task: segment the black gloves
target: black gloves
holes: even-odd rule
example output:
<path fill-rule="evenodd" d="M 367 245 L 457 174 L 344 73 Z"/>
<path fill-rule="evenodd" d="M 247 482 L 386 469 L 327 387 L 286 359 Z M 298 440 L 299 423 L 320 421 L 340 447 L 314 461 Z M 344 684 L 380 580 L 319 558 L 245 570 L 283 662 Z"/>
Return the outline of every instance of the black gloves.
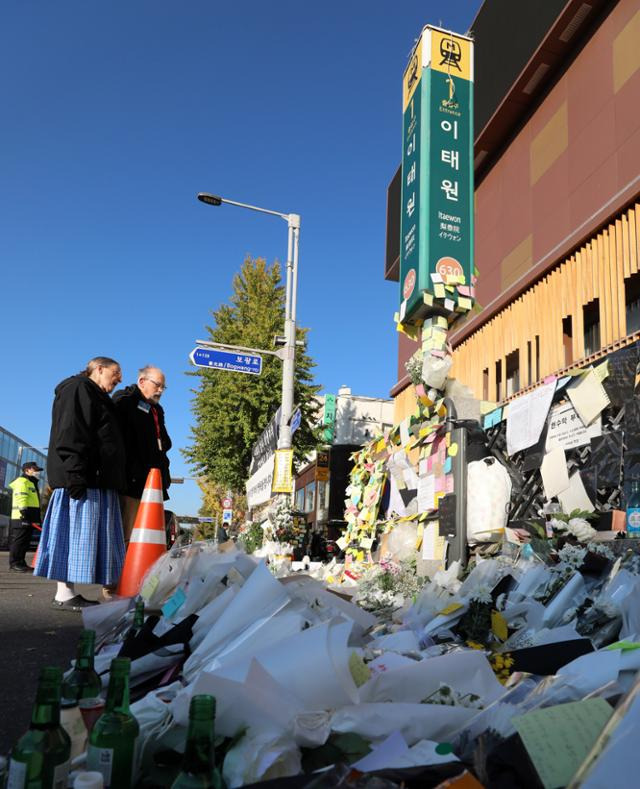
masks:
<path fill-rule="evenodd" d="M 69 495 L 72 499 L 80 500 L 86 496 L 86 487 L 81 485 L 72 485 L 67 488 Z"/>

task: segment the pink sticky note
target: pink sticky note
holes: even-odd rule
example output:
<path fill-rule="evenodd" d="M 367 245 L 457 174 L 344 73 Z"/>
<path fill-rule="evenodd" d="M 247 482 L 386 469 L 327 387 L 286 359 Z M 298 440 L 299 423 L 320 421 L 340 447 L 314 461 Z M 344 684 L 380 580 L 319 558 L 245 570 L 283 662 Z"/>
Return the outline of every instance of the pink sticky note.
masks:
<path fill-rule="evenodd" d="M 438 493 L 446 492 L 446 488 L 447 480 L 446 476 L 442 476 L 435 479 L 435 492 Z"/>
<path fill-rule="evenodd" d="M 454 480 L 452 475 L 447 475 L 446 478 L 446 484 L 445 488 L 447 493 L 453 493 L 454 489 Z"/>
<path fill-rule="evenodd" d="M 470 287 L 465 285 L 458 285 L 457 289 L 459 294 L 465 296 L 469 297 L 470 295 Z"/>
<path fill-rule="evenodd" d="M 557 376 L 553 375 L 548 375 L 550 376 L 545 377 L 543 383 L 546 384 L 551 383 L 557 380 Z"/>

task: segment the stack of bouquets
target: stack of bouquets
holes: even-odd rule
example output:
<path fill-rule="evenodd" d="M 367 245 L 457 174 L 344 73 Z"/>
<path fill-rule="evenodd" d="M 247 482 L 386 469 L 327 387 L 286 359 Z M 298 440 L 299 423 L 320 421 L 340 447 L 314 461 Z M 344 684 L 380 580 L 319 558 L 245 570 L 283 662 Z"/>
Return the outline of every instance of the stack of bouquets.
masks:
<path fill-rule="evenodd" d="M 271 525 L 270 534 L 273 540 L 289 547 L 291 552 L 293 549 L 302 547 L 304 543 L 306 535 L 306 526 L 293 516 L 293 512 L 289 503 L 287 497 L 281 497 L 276 503 L 269 515 L 269 520 Z"/>
<path fill-rule="evenodd" d="M 326 584 L 303 576 L 273 577 L 264 562 L 235 548 L 222 552 L 215 544 L 203 543 L 169 552 L 149 571 L 143 587 L 148 615 L 144 632 L 133 640 L 138 656 L 132 660 L 133 710 L 140 726 L 137 773 L 141 781 L 167 780 L 170 764 L 178 764 L 186 733 L 191 695 L 209 693 L 217 699 L 218 760 L 229 788 L 310 771 L 341 761 L 366 769 L 373 764 L 397 768 L 446 762 L 455 770 L 470 765 L 487 784 L 516 740 L 519 715 L 588 697 L 612 702 L 628 689 L 640 664 L 640 649 L 629 648 L 640 640 L 640 561 L 634 553 L 598 543 L 566 544 L 546 555 L 514 555 L 481 561 L 464 578 L 456 566 L 421 584 L 408 566 L 388 564 L 363 580 L 362 600 L 371 599 L 371 590 L 389 584 L 396 618 L 388 617 L 384 606 L 378 617 L 328 590 Z M 131 616 L 127 599 L 85 610 L 86 626 L 97 630 L 102 644 L 99 660 L 116 654 Z M 444 752 L 439 743 L 453 743 L 454 754 Z M 167 662 L 160 665 L 144 663 L 157 658 Z M 526 785 L 519 776 L 509 785 Z"/>

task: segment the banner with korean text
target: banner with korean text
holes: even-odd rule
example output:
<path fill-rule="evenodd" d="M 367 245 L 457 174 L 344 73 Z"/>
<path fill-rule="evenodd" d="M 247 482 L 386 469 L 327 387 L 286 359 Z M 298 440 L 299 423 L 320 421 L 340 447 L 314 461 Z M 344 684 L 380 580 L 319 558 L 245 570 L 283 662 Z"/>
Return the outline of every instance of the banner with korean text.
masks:
<path fill-rule="evenodd" d="M 403 78 L 403 138 L 400 273 L 400 322 L 409 323 L 432 314 L 450 314 L 469 311 L 474 296 L 473 229 L 473 42 L 468 38 L 427 25 L 413 53 Z"/>
<path fill-rule="evenodd" d="M 275 451 L 275 464 L 272 482 L 272 493 L 291 493 L 293 485 L 293 476 L 292 472 L 293 456 L 293 449 L 280 449 Z"/>

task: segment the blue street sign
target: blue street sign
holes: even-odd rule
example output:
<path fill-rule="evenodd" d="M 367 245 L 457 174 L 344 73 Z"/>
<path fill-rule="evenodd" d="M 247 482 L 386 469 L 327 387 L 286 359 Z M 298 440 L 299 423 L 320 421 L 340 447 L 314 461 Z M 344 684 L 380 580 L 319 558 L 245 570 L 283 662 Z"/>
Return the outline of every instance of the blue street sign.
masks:
<path fill-rule="evenodd" d="M 291 419 L 291 434 L 293 435 L 297 430 L 300 426 L 302 417 L 301 416 L 301 412 L 298 407 L 294 413 Z"/>
<path fill-rule="evenodd" d="M 197 366 L 212 369 L 245 373 L 256 375 L 260 375 L 262 370 L 262 357 L 258 355 L 237 351 L 231 351 L 197 347 L 190 353 L 190 358 L 193 364 Z"/>

